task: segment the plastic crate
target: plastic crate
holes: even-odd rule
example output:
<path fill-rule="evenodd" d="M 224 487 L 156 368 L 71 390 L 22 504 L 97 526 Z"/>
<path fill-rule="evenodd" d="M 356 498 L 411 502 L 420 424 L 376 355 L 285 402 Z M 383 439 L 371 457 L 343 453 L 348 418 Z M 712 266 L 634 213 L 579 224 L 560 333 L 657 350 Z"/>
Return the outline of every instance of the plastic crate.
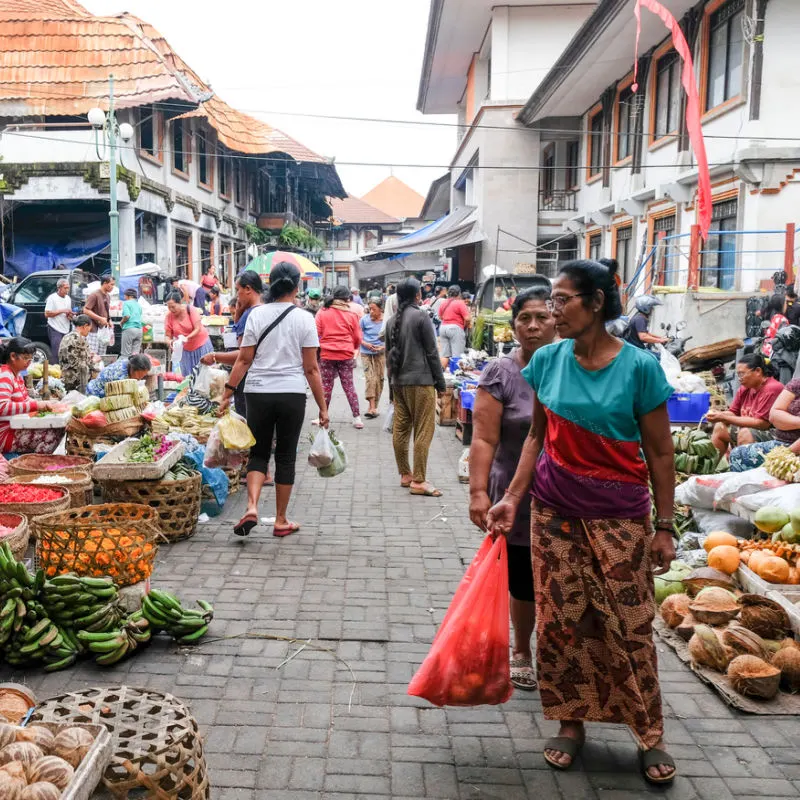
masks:
<path fill-rule="evenodd" d="M 459 396 L 460 400 L 460 404 L 462 409 L 471 411 L 474 407 L 475 395 L 475 390 L 464 390 L 462 389 Z"/>
<path fill-rule="evenodd" d="M 461 360 L 461 356 L 453 356 L 449 358 L 448 368 L 451 373 L 455 373 L 458 368 L 459 361 Z"/>
<path fill-rule="evenodd" d="M 670 421 L 674 423 L 698 423 L 708 413 L 710 406 L 710 393 L 673 393 L 667 402 L 667 407 Z"/>

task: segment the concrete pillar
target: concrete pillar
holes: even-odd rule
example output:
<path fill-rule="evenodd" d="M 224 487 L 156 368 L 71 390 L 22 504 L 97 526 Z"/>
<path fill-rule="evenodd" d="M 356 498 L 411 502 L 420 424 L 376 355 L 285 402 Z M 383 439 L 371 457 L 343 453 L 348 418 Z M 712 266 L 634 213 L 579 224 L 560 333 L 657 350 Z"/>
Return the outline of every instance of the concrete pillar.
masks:
<path fill-rule="evenodd" d="M 173 271 L 173 252 L 172 231 L 169 217 L 157 216 L 155 226 L 155 261 L 162 270 L 169 273 Z"/>
<path fill-rule="evenodd" d="M 119 204 L 119 235 L 120 257 L 120 274 L 125 275 L 132 271 L 136 264 L 136 220 L 135 207 L 131 204 Z"/>

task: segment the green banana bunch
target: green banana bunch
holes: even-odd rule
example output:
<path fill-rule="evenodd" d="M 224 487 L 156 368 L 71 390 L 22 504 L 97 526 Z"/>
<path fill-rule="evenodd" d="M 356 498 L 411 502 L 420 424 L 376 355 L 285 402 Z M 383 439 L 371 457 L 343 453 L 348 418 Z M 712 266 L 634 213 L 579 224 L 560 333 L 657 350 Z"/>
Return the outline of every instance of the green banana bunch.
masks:
<path fill-rule="evenodd" d="M 141 610 L 132 614 L 124 620 L 121 626 L 108 631 L 93 632 L 85 631 L 78 631 L 76 635 L 78 640 L 94 655 L 97 664 L 105 666 L 113 665 L 137 649 L 138 645 L 147 643 L 150 639 L 151 634 L 148 621 Z"/>
<path fill-rule="evenodd" d="M 31 575 L 23 563 L 15 559 L 7 542 L 3 542 L 0 546 L 0 596 L 6 596 L 11 592 L 18 589 L 23 600 L 31 600 L 35 597 L 44 581 L 44 572 L 40 569 L 35 576 Z"/>
<path fill-rule="evenodd" d="M 153 588 L 143 599 L 142 611 L 154 631 L 165 630 L 181 644 L 192 644 L 200 640 L 206 633 L 213 616 L 213 606 L 205 601 L 197 601 L 201 610 L 184 608 L 175 596 Z"/>
<path fill-rule="evenodd" d="M 42 591 L 45 605 L 55 621 L 76 630 L 87 630 L 91 632 L 107 631 L 116 627 L 121 619 L 117 604 L 118 598 L 118 589 L 110 579 L 79 576 L 69 573 L 57 576 L 45 582 Z"/>

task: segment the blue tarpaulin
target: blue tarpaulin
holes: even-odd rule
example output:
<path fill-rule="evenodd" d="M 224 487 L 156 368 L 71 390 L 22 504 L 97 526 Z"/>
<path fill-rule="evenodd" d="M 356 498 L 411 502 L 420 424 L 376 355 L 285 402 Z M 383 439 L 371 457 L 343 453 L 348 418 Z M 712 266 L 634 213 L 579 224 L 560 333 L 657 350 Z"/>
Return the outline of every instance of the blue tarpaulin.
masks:
<path fill-rule="evenodd" d="M 0 303 L 0 337 L 7 338 L 17 336 L 21 336 L 24 328 L 27 312 L 23 309 L 16 306 L 4 303 Z"/>

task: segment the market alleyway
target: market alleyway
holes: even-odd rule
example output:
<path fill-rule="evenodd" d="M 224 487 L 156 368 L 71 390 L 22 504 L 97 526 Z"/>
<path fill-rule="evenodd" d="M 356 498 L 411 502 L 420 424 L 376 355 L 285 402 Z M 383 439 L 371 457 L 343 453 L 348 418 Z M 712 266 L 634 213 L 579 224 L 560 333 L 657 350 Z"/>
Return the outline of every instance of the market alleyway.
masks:
<path fill-rule="evenodd" d="M 681 774 L 669 791 L 650 789 L 639 776 L 634 743 L 624 728 L 592 724 L 582 758 L 570 773 L 554 773 L 540 755 L 545 738 L 555 734 L 556 726 L 543 720 L 538 695 L 518 691 L 506 706 L 443 710 L 406 695 L 407 683 L 423 658 L 452 595 L 481 538 L 467 518 L 467 488 L 457 482 L 457 460 L 462 450 L 451 428 L 437 428 L 429 476 L 445 493 L 443 499 L 412 498 L 398 486 L 389 435 L 382 431 L 383 415 L 359 432 L 351 428 L 341 391 L 337 386 L 332 413 L 333 426 L 346 442 L 351 467 L 337 479 L 323 480 L 304 462 L 308 444 L 303 442 L 291 517 L 304 523 L 301 533 L 279 541 L 265 525 L 242 541 L 229 532 L 245 505 L 242 491 L 228 502 L 224 515 L 200 526 L 192 540 L 161 548 L 153 584 L 177 593 L 186 602 L 202 597 L 213 602 L 217 613 L 208 638 L 201 646 L 180 649 L 161 636 L 143 653 L 109 670 L 86 663 L 53 675 L 0 672 L 4 679 L 25 680 L 41 699 L 67 690 L 122 683 L 171 692 L 189 703 L 204 732 L 214 800 L 364 800 L 383 797 L 412 799 L 631 800 L 655 794 L 680 800 L 800 796 L 800 719 L 746 716 L 731 710 L 662 644 L 658 646 L 667 717 L 667 738 Z M 274 514 L 269 493 L 263 516 Z M 234 638 L 250 633 L 264 638 Z"/>

